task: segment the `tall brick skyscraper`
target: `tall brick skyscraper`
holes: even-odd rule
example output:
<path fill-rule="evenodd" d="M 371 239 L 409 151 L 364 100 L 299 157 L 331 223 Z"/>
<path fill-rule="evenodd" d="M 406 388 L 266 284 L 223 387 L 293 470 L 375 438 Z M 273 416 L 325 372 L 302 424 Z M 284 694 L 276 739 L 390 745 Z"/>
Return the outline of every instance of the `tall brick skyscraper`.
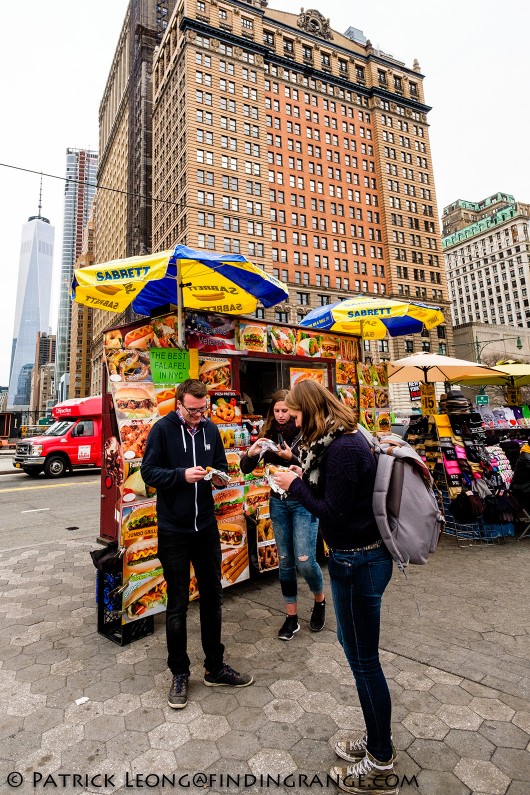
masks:
<path fill-rule="evenodd" d="M 269 311 L 274 318 L 296 322 L 312 307 L 360 292 L 410 298 L 448 307 L 427 122 L 428 107 L 423 96 L 423 78 L 416 60 L 412 68 L 375 48 L 358 29 L 349 28 L 344 35 L 333 30 L 328 19 L 315 10 L 292 14 L 268 8 L 264 2 L 216 2 L 179 0 L 154 61 L 153 154 L 153 249 L 164 249 L 182 241 L 193 247 L 241 252 L 290 284 L 290 302 Z M 420 349 L 447 352 L 450 328 L 443 326 L 420 338 L 381 342 L 371 353 L 396 356 Z"/>

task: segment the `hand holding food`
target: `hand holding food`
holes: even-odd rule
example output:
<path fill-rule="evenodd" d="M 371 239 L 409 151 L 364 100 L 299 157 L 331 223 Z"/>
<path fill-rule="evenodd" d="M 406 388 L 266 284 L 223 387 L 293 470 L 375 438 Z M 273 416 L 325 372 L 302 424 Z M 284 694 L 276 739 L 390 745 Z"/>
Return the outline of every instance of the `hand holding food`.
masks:
<path fill-rule="evenodd" d="M 299 475 L 291 469 L 289 471 L 279 470 L 274 474 L 274 481 L 279 487 L 285 491 L 288 491 L 291 484 Z"/>
<path fill-rule="evenodd" d="M 194 483 L 204 479 L 205 475 L 207 474 L 207 470 L 200 466 L 194 466 L 196 467 L 187 468 L 185 471 L 185 478 L 186 482 L 190 483 Z"/>

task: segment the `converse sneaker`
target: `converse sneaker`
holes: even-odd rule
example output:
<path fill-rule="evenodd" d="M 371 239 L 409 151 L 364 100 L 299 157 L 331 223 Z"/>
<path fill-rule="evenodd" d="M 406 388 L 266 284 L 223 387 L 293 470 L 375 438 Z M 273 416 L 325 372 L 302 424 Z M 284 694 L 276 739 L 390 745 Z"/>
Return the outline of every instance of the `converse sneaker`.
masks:
<path fill-rule="evenodd" d="M 363 736 L 352 740 L 350 739 L 337 742 L 335 746 L 335 751 L 338 756 L 349 762 L 355 763 L 363 759 L 366 754 L 367 735 Z M 397 752 L 392 742 L 392 761 L 394 764 L 397 760 Z"/>
<path fill-rule="evenodd" d="M 278 638 L 284 641 L 290 641 L 296 632 L 297 633 L 300 629 L 297 615 L 287 615 L 287 616 L 283 624 L 278 633 Z"/>
<path fill-rule="evenodd" d="M 178 675 L 174 675 L 168 696 L 168 705 L 174 709 L 181 709 L 185 708 L 188 702 L 188 690 L 189 674 L 180 674 Z"/>
<path fill-rule="evenodd" d="M 204 684 L 208 686 L 220 686 L 224 685 L 234 687 L 245 687 L 251 685 L 254 681 L 252 676 L 249 674 L 241 674 L 236 671 L 225 663 L 220 671 L 216 675 L 205 671 Z"/>
<path fill-rule="evenodd" d="M 326 604 L 325 599 L 320 602 L 315 601 L 312 611 L 310 622 L 310 629 L 314 632 L 318 632 L 322 630 L 324 626 L 325 622 L 325 612 Z"/>
<path fill-rule="evenodd" d="M 335 767 L 331 768 L 330 775 L 336 783 L 340 790 L 357 795 L 395 795 L 399 794 L 399 787 L 398 778 L 394 770 L 394 765 L 392 761 L 380 762 L 367 752 L 360 761 L 353 765 L 345 768 Z"/>

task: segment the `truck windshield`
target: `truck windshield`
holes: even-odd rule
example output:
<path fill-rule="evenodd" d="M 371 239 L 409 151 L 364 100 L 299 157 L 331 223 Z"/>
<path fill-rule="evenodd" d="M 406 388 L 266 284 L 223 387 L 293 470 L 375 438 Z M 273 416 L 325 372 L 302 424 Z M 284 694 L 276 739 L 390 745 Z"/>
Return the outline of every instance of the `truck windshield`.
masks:
<path fill-rule="evenodd" d="M 49 436 L 61 436 L 67 433 L 70 428 L 75 424 L 76 420 L 61 420 L 56 422 L 52 425 L 45 431 L 44 435 Z"/>

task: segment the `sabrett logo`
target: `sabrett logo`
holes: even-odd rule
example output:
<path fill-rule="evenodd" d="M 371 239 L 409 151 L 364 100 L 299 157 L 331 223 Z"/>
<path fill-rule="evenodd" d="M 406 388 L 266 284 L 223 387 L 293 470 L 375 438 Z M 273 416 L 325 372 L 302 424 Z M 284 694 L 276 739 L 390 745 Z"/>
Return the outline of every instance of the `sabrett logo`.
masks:
<path fill-rule="evenodd" d="M 347 314 L 349 318 L 354 318 L 371 316 L 388 315 L 392 314 L 390 308 L 377 308 L 375 309 L 349 310 Z"/>
<path fill-rule="evenodd" d="M 96 272 L 96 279 L 98 282 L 105 281 L 111 281 L 119 279 L 130 279 L 146 277 L 150 270 L 150 266 L 140 266 L 134 267 L 124 268 L 106 271 L 100 271 Z"/>

